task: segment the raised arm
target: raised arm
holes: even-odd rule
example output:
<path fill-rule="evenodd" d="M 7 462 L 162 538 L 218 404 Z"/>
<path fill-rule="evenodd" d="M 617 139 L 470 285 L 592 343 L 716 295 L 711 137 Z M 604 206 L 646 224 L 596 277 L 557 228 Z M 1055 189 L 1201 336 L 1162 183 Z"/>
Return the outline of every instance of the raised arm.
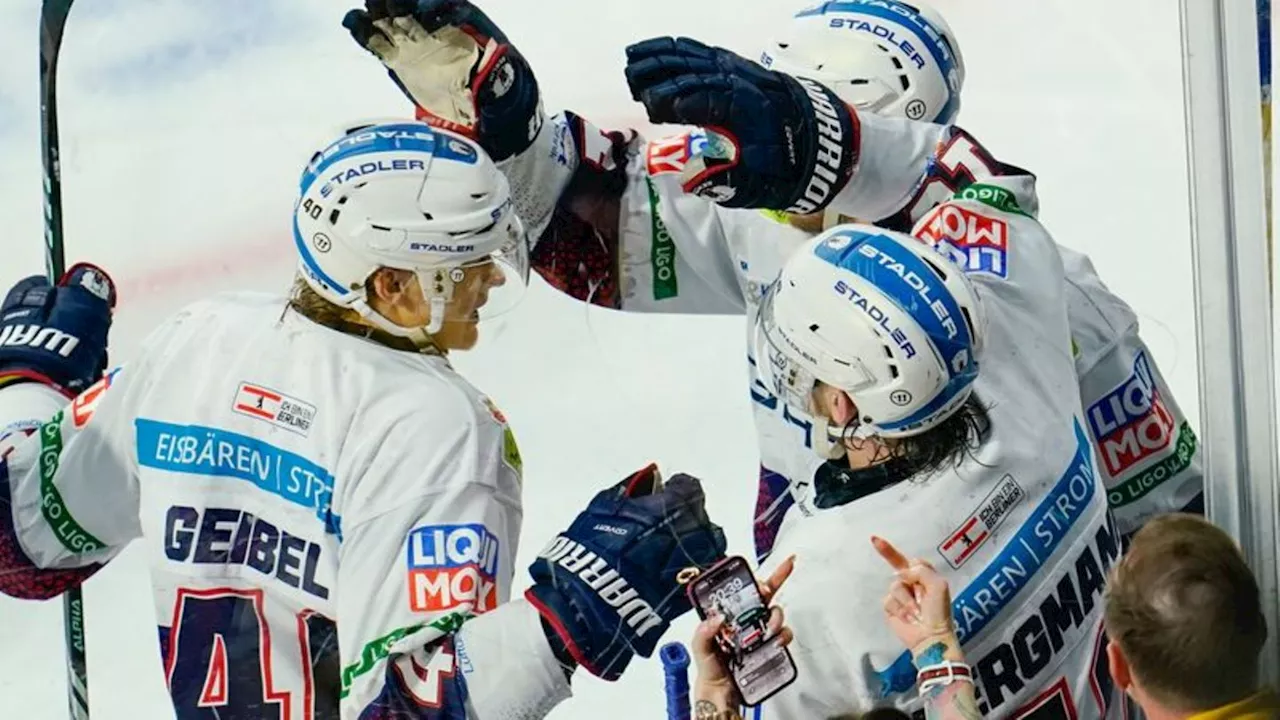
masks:
<path fill-rule="evenodd" d="M 573 111 L 548 116 L 542 109 L 539 84 L 532 68 L 499 27 L 475 5 L 461 0 L 437 0 L 400 7 L 390 3 L 350 12 L 345 21 L 354 38 L 381 61 L 399 87 L 413 100 L 419 118 L 471 134 L 498 163 L 512 186 L 513 199 L 534 240 L 531 267 L 553 286 L 580 301 L 627 311 L 685 313 L 742 313 L 748 303 L 752 285 L 741 277 L 743 258 L 734 250 L 759 233 L 782 239 L 804 234 L 754 212 L 727 212 L 713 203 L 685 193 L 678 178 L 687 161 L 701 153 L 707 136 L 697 131 L 648 142 L 632 130 L 604 130 Z"/>
<path fill-rule="evenodd" d="M 681 567 L 708 565 L 723 554 L 723 536 L 706 516 L 697 480 L 675 477 L 663 487 L 650 468 L 598 493 L 573 523 L 550 543 L 529 569 L 534 582 L 523 598 L 509 602 L 522 515 L 519 454 L 505 422 L 477 403 L 435 392 L 429 410 L 396 420 L 380 443 L 378 454 L 348 493 L 339 574 L 338 626 L 342 659 L 343 717 L 404 718 L 467 717 L 542 717 L 570 694 L 568 678 L 578 665 L 606 680 L 618 679 L 634 654 L 649 655 L 670 621 L 690 609 L 674 578 Z"/>
<path fill-rule="evenodd" d="M 136 467 L 131 440 L 133 424 L 129 406 L 140 379 L 114 371 L 105 375 L 107 335 L 116 294 L 108 276 L 95 266 L 76 265 L 54 287 L 37 275 L 17 283 L 0 307 L 0 592 L 23 599 L 52 598 L 85 580 L 140 533 L 137 517 Z"/>

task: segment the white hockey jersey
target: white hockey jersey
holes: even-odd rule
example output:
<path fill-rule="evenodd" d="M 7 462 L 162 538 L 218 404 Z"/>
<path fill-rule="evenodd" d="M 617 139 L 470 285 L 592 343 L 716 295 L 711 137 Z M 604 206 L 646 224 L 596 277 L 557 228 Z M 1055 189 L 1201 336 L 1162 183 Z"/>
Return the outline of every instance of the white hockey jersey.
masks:
<path fill-rule="evenodd" d="M 115 371 L 67 406 L 53 391 L 28 383 L 0 391 L 0 426 L 14 426 L 0 471 L 0 590 L 21 597 L 52 597 L 112 558 L 130 541 L 142 540 L 149 555 L 161 654 L 177 718 L 240 719 L 539 717 L 570 693 L 567 679 L 549 647 L 537 612 L 522 600 L 508 603 L 522 515 L 520 452 L 501 412 L 440 357 L 397 351 L 317 325 L 286 308 L 284 297 L 229 293 L 188 307 L 154 331 L 129 367 Z M 31 419 L 49 419 L 30 437 Z"/>
<path fill-rule="evenodd" d="M 1059 251 L 1041 225 L 1021 208 L 1034 203 L 1034 179 L 1025 175 L 969 185 L 960 198 L 942 204 L 920 222 L 915 235 L 928 238 L 935 215 L 953 213 L 965 220 L 949 228 L 947 240 L 957 247 L 973 246 L 992 232 L 1004 239 L 1002 271 L 970 271 L 989 323 L 974 394 L 987 410 L 990 428 L 980 445 L 959 464 L 805 516 L 792 512 L 783 523 L 768 566 L 795 553 L 795 571 L 776 597 L 796 635 L 791 648 L 799 679 L 756 711 L 755 718 L 825 718 L 892 703 L 910 712 L 920 707 L 911 659 L 884 621 L 881 601 L 893 574 L 869 543 L 872 534 L 888 538 L 907 556 L 930 560 L 951 582 L 958 634 L 975 675 L 983 717 L 1098 720 L 1115 704 L 1104 649 L 1102 593 L 1107 572 L 1120 554 L 1121 537 L 1110 513 L 1085 423 L 1067 318 L 1067 284 Z"/>
<path fill-rule="evenodd" d="M 518 208 L 540 239 L 533 252 L 533 267 L 554 286 L 579 299 L 631 312 L 745 314 L 749 338 L 761 292 L 776 276 L 785 258 L 811 235 L 767 213 L 723 208 L 681 190 L 678 172 L 706 139 L 697 131 L 646 143 L 633 133 L 603 132 L 567 111 L 544 122 L 531 150 L 500 165 L 510 179 Z M 1103 284 L 1086 256 L 1060 246 L 1066 281 L 1066 302 L 1088 435 L 1102 460 L 1100 466 L 1122 534 L 1130 534 L 1152 515 L 1196 506 L 1201 497 L 1202 473 L 1196 438 L 1140 336 L 1135 313 Z M 964 130 L 860 114 L 862 141 L 855 180 L 860 218 L 879 218 L 878 224 L 906 232 L 941 201 L 973 181 L 1029 174 L 997 160 Z M 812 419 L 779 402 L 758 378 L 749 340 L 746 349 L 761 464 L 755 533 L 757 556 L 766 556 L 785 514 L 793 506 L 810 514 L 812 481 L 821 461 L 811 450 Z M 1006 238 L 986 233 L 966 247 L 948 244 L 950 255 L 964 267 L 1001 276 L 1007 271 Z M 957 220 L 956 212 L 931 215 L 935 234 Z M 1027 197 L 1023 210 L 1034 215 L 1038 209 L 1035 197 Z"/>

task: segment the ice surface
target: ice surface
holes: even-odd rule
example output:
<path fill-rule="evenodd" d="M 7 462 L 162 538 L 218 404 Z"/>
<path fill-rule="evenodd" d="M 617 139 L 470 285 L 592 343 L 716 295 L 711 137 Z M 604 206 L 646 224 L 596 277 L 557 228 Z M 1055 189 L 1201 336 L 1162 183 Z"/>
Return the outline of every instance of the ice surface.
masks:
<path fill-rule="evenodd" d="M 299 166 L 313 142 L 350 118 L 406 113 L 406 105 L 375 62 L 351 43 L 340 26 L 346 0 L 82 0 L 68 26 L 61 80 L 67 258 L 97 261 L 116 274 L 123 299 L 113 339 L 114 360 L 126 360 L 148 328 L 181 303 L 227 287 L 284 288 L 291 272 L 287 226 Z M 935 0 L 961 40 L 969 74 L 960 122 L 1003 159 L 1038 173 L 1045 221 L 1061 242 L 1091 254 L 1103 278 L 1139 311 L 1146 338 L 1194 425 L 1198 414 L 1177 5 L 1166 0 Z M 756 459 L 745 382 L 740 318 L 635 317 L 585 310 L 536 283 L 522 307 L 487 330 L 484 344 L 457 364 L 503 407 L 519 437 L 526 468 L 526 521 L 518 569 L 600 488 L 650 460 L 706 478 L 713 515 L 726 527 L 732 550 L 749 556 Z M 644 3 L 492 0 L 485 5 L 539 71 L 548 109 L 569 107 L 605 125 L 642 122 L 644 113 L 629 100 L 621 72 L 625 43 L 659 34 L 683 34 L 750 53 L 793 5 L 781 0 L 649 0 Z M 85 586 L 91 704 L 95 720 L 169 717 L 142 548 L 135 545 Z M 34 2 L 3 1 L 0 10 L 0 217 L 5 222 L 0 287 L 42 268 L 37 83 L 37 12 Z M 0 717 L 39 720 L 66 717 L 60 602 L 25 603 L 0 599 Z M 663 713 L 661 670 L 656 660 L 636 662 L 622 681 L 609 685 L 579 672 L 573 698 L 554 713 L 555 718 L 660 718 Z M 687 639 L 693 622 L 687 617 L 665 639 Z"/>

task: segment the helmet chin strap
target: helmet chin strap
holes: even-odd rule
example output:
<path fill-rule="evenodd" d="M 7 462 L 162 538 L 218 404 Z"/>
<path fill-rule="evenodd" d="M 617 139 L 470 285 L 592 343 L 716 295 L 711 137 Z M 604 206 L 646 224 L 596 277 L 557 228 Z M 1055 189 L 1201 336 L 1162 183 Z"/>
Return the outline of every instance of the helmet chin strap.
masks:
<path fill-rule="evenodd" d="M 395 324 L 379 313 L 363 301 L 358 301 L 352 306 L 368 324 L 392 336 L 407 339 L 421 352 L 442 355 L 447 354 L 438 344 L 434 338 L 430 326 L 426 327 L 409 328 Z"/>
<path fill-rule="evenodd" d="M 878 432 L 874 426 L 864 423 L 857 419 L 852 421 L 853 427 L 851 433 L 848 426 L 835 429 L 823 414 L 811 412 L 814 439 L 812 440 L 814 452 L 825 459 L 832 460 L 838 460 L 844 458 L 849 450 L 846 444 L 846 439 L 864 440 L 877 436 Z"/>
<path fill-rule="evenodd" d="M 452 298 L 454 292 L 455 284 L 462 281 L 466 275 L 460 266 L 446 269 L 442 268 L 418 272 L 419 283 L 430 310 L 430 319 L 426 328 L 422 330 L 428 335 L 433 335 L 441 330 L 444 322 L 446 305 Z"/>
<path fill-rule="evenodd" d="M 421 351 L 442 355 L 446 355 L 433 336 L 443 328 L 447 303 L 452 299 L 455 283 L 464 277 L 462 269 L 456 267 L 448 269 L 439 268 L 431 271 L 419 271 L 419 283 L 430 310 L 430 319 L 425 327 L 407 327 L 396 324 L 377 311 L 364 299 L 358 300 L 351 305 L 369 324 L 391 335 L 409 340 Z"/>
<path fill-rule="evenodd" d="M 813 449 L 816 454 L 827 460 L 837 460 L 843 457 L 847 452 L 841 436 L 832 434 L 830 422 L 820 414 L 815 414 L 812 419 L 813 425 Z"/>
<path fill-rule="evenodd" d="M 423 331 L 429 335 L 433 335 L 441 330 L 443 326 L 446 301 L 443 297 L 438 296 L 434 296 L 429 299 L 430 319 L 427 326 Z"/>

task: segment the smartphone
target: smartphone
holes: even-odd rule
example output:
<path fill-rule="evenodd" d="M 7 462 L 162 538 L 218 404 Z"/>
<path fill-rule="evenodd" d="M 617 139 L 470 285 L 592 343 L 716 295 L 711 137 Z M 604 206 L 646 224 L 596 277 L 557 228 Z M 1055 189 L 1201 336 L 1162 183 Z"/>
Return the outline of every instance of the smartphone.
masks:
<path fill-rule="evenodd" d="M 777 637 L 767 638 L 767 624 L 770 612 L 759 591 L 756 580 L 745 559 L 732 555 L 701 574 L 690 583 L 688 590 L 692 604 L 702 619 L 723 615 L 725 621 L 716 637 L 716 643 L 745 705 L 754 707 L 795 681 L 797 670 L 789 651 L 780 644 Z"/>

